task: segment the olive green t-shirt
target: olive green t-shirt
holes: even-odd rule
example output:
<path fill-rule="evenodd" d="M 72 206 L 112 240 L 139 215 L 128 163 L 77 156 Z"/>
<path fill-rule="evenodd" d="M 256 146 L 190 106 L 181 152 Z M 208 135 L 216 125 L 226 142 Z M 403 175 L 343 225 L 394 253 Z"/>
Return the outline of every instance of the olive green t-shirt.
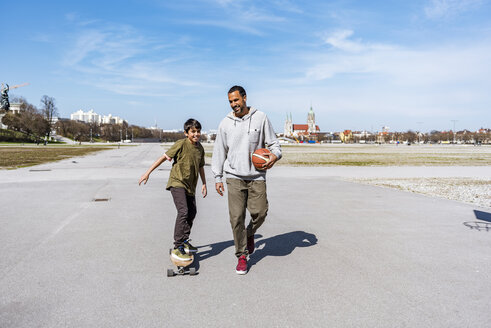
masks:
<path fill-rule="evenodd" d="M 205 163 L 205 153 L 203 148 L 199 141 L 195 146 L 190 140 L 186 138 L 179 140 L 172 145 L 171 148 L 166 151 L 166 155 L 173 158 L 173 163 L 166 189 L 168 190 L 172 187 L 180 187 L 185 189 L 188 195 L 195 195 L 195 192 L 199 174 L 199 168 L 203 167 Z"/>

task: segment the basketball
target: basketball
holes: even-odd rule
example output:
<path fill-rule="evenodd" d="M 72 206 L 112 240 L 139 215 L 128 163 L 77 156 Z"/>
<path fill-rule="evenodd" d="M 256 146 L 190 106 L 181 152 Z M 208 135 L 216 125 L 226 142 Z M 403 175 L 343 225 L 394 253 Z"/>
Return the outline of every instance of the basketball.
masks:
<path fill-rule="evenodd" d="M 268 157 L 263 155 L 267 154 L 271 154 L 271 153 L 268 149 L 262 148 L 254 151 L 254 153 L 252 155 L 252 162 L 256 169 L 261 170 L 265 170 L 261 167 L 268 161 Z"/>

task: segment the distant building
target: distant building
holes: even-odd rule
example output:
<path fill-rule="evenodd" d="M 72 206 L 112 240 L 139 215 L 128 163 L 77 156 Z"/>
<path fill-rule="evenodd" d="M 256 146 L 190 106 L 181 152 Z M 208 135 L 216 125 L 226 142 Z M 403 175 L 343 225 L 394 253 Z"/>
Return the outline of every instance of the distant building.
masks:
<path fill-rule="evenodd" d="M 21 113 L 20 112 L 21 103 L 10 103 L 9 111 L 15 114 Z M 2 120 L 6 113 L 1 113 L 0 116 L 0 129 L 7 129 L 7 126 L 2 123 Z"/>
<path fill-rule="evenodd" d="M 96 123 L 100 124 L 101 120 L 101 116 L 98 114 L 93 111 L 95 110 L 90 110 L 87 112 L 82 111 L 84 110 L 80 110 L 70 115 L 70 119 L 73 120 L 80 121 L 88 123 Z"/>
<path fill-rule="evenodd" d="M 364 143 L 368 141 L 372 136 L 372 135 L 370 132 L 366 131 L 352 131 L 353 142 L 358 143 Z M 373 140 L 375 139 L 374 137 Z"/>
<path fill-rule="evenodd" d="M 387 142 L 390 137 L 390 131 L 389 133 L 390 128 L 387 126 L 383 126 L 382 128 L 382 132 L 378 132 L 376 140 L 377 143 L 383 143 Z"/>
<path fill-rule="evenodd" d="M 351 130 L 344 130 L 344 131 L 339 133 L 339 139 L 344 143 L 351 143 L 353 140 L 353 135 Z"/>
<path fill-rule="evenodd" d="M 108 115 L 102 116 L 102 118 L 101 120 L 103 124 L 122 124 L 126 121 L 125 120 L 117 116 L 113 116 L 110 114 Z"/>
<path fill-rule="evenodd" d="M 10 111 L 15 114 L 18 113 L 16 114 L 20 113 L 20 109 L 22 104 L 20 103 L 11 103 L 10 106 Z"/>
<path fill-rule="evenodd" d="M 94 110 L 90 110 L 87 112 L 82 111 L 84 110 L 80 110 L 70 115 L 70 119 L 80 121 L 87 123 L 106 124 L 124 124 L 125 120 L 117 116 L 112 116 L 111 114 L 102 116 L 94 112 Z"/>
<path fill-rule="evenodd" d="M 319 126 L 315 124 L 315 114 L 312 107 L 310 107 L 310 111 L 308 112 L 307 119 L 307 124 L 294 124 L 293 122 L 291 112 L 287 118 L 285 122 L 284 131 L 284 137 L 310 141 L 317 141 L 318 134 L 320 130 Z"/>

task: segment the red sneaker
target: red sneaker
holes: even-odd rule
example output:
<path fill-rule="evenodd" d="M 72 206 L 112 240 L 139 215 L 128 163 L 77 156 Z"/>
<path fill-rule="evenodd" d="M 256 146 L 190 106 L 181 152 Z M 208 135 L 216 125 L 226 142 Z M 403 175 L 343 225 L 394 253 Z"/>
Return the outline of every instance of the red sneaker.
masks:
<path fill-rule="evenodd" d="M 241 255 L 238 260 L 238 264 L 236 268 L 236 273 L 239 274 L 246 274 L 247 272 L 247 260 L 245 255 Z"/>
<path fill-rule="evenodd" d="M 254 237 L 253 235 L 248 237 L 247 238 L 247 247 L 249 255 L 253 253 L 255 249 Z"/>

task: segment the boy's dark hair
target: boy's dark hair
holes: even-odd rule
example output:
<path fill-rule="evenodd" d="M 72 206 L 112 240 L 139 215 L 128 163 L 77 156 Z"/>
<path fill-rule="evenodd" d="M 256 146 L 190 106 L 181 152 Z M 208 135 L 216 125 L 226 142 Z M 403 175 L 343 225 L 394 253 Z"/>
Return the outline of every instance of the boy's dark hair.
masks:
<path fill-rule="evenodd" d="M 191 127 L 193 127 L 197 129 L 201 130 L 201 126 L 200 122 L 195 119 L 191 118 L 184 123 L 184 131 L 187 132 L 188 132 Z"/>
<path fill-rule="evenodd" d="M 239 93 L 242 97 L 246 96 L 246 92 L 244 88 L 240 86 L 238 86 L 236 85 L 229 89 L 228 94 L 232 93 L 236 91 L 240 92 Z"/>

